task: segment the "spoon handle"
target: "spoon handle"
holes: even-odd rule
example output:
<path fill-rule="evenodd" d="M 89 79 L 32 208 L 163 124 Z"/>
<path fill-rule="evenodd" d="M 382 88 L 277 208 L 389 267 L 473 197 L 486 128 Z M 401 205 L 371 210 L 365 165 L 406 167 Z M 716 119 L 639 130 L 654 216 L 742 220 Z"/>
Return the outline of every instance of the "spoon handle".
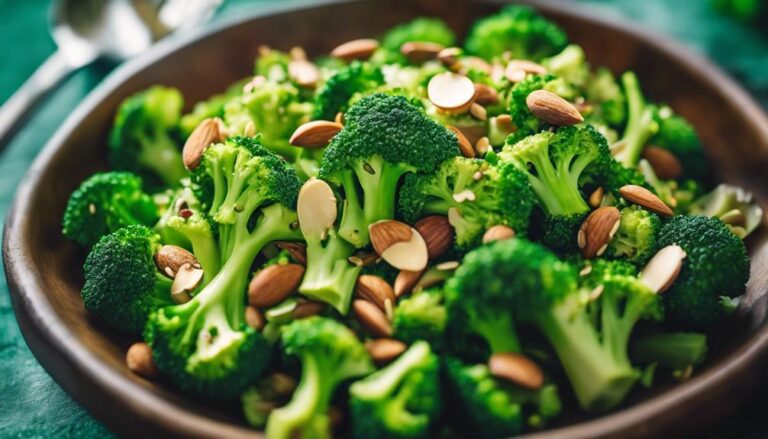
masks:
<path fill-rule="evenodd" d="M 63 79 L 77 68 L 66 62 L 65 56 L 60 51 L 56 51 L 43 63 L 35 71 L 9 99 L 0 108 L 0 151 L 8 146 L 12 138 L 37 102 L 50 90 Z"/>

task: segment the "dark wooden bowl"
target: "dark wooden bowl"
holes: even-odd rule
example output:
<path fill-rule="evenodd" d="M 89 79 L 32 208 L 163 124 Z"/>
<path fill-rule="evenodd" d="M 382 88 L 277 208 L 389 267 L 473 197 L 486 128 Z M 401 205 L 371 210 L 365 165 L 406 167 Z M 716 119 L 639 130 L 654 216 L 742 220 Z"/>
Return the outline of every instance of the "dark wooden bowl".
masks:
<path fill-rule="evenodd" d="M 191 103 L 204 98 L 249 74 L 260 43 L 283 49 L 302 44 L 312 55 L 325 52 L 337 44 L 353 38 L 376 36 L 390 26 L 426 12 L 442 16 L 459 31 L 465 31 L 471 20 L 497 9 L 499 2 L 475 1 L 445 6 L 439 1 L 325 2 L 310 8 L 284 10 L 266 15 L 244 18 L 182 41 L 166 43 L 115 72 L 82 103 L 48 143 L 21 184 L 4 231 L 4 260 L 17 318 L 29 346 L 46 369 L 73 397 L 113 430 L 126 435 L 234 438 L 259 435 L 245 426 L 236 407 L 212 405 L 183 395 L 164 383 L 154 383 L 135 376 L 124 366 L 124 353 L 131 340 L 119 336 L 85 311 L 79 296 L 83 252 L 60 235 L 60 220 L 68 195 L 86 176 L 105 168 L 105 138 L 117 105 L 129 94 L 157 83 L 179 87 Z M 742 89 L 709 62 L 656 35 L 579 10 L 575 5 L 538 4 L 540 10 L 563 26 L 575 42 L 583 45 L 592 65 L 606 65 L 617 71 L 636 69 L 649 95 L 667 102 L 697 125 L 722 180 L 744 185 L 762 200 L 768 199 L 768 119 Z M 749 240 L 753 262 L 748 294 L 737 317 L 719 332 L 725 342 L 717 344 L 705 368 L 683 384 L 636 396 L 626 407 L 600 417 L 579 416 L 531 437 L 562 438 L 664 436 L 701 427 L 735 410 L 749 390 L 755 388 L 768 352 L 768 328 L 764 325 L 768 284 L 768 235 L 763 233 Z"/>

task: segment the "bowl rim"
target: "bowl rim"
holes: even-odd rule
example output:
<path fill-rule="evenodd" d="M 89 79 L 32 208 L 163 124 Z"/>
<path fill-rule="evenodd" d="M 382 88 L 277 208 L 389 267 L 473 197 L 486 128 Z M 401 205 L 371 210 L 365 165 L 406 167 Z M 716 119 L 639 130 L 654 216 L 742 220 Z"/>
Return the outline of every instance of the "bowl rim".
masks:
<path fill-rule="evenodd" d="M 313 9 L 356 2 L 360 0 L 323 0 L 309 4 L 304 2 L 277 5 L 239 17 L 226 20 L 195 33 L 162 41 L 144 55 L 116 69 L 85 98 L 57 130 L 35 159 L 19 185 L 6 219 L 3 236 L 3 255 L 5 271 L 16 317 L 26 341 L 36 358 L 60 385 L 93 415 L 113 428 L 131 423 L 187 437 L 259 437 L 259 432 L 221 420 L 190 412 L 146 388 L 128 380 L 115 369 L 99 360 L 87 347 L 76 339 L 61 320 L 44 292 L 27 240 L 30 195 L 38 186 L 43 173 L 55 157 L 56 152 L 87 115 L 106 97 L 131 77 L 161 60 L 168 54 L 252 20 L 282 14 L 301 9 Z M 707 390 L 728 382 L 746 378 L 768 351 L 768 325 L 763 325 L 746 338 L 741 345 L 720 361 L 717 368 L 711 368 L 689 380 L 644 401 L 580 423 L 526 435 L 531 438 L 590 437 L 596 435 L 615 435 L 676 407 L 706 396 Z M 524 0 L 546 14 L 550 12 L 594 23 L 613 32 L 625 33 L 643 42 L 656 51 L 675 58 L 688 70 L 705 72 L 714 88 L 727 95 L 743 109 L 741 114 L 768 143 L 768 116 L 744 89 L 710 61 L 682 44 L 619 19 L 602 17 L 594 8 L 545 0 Z M 112 416 L 106 416 L 107 409 L 80 397 L 73 381 L 91 386 L 110 400 L 108 405 L 126 419 L 119 421 Z M 508 2 L 496 0 L 480 0 L 481 2 L 500 6 Z M 364 0 L 371 3 L 385 0 Z"/>

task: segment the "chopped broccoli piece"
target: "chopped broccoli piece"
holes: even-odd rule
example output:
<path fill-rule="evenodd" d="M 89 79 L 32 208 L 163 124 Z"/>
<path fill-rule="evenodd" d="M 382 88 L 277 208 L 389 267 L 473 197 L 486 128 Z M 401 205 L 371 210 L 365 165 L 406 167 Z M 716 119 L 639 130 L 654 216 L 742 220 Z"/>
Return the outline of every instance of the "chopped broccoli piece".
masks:
<path fill-rule="evenodd" d="M 317 93 L 314 99 L 314 108 L 313 119 L 334 120 L 336 113 L 347 111 L 350 101 L 356 94 L 366 94 L 373 91 L 385 81 L 380 68 L 367 63 L 355 61 L 345 68 L 337 72 L 326 81 Z"/>
<path fill-rule="evenodd" d="M 445 305 L 442 291 L 438 289 L 429 289 L 424 291 L 414 293 L 410 296 L 399 300 L 395 309 L 393 323 L 394 337 L 408 344 L 421 340 L 427 341 L 433 350 L 440 351 L 444 346 L 444 336 L 448 319 L 448 315 Z"/>
<path fill-rule="evenodd" d="M 652 105 L 647 104 L 637 77 L 634 72 L 628 71 L 623 74 L 621 78 L 627 101 L 627 123 L 622 139 L 613 145 L 613 156 L 627 168 L 635 168 L 640 160 L 643 150 L 648 141 L 659 131 L 659 124 L 657 118 L 657 109 Z"/>
<path fill-rule="evenodd" d="M 664 106 L 659 108 L 656 117 L 659 128 L 657 133 L 650 139 L 650 143 L 668 150 L 678 158 L 683 167 L 683 177 L 700 181 L 708 177 L 709 167 L 707 159 L 701 140 L 692 125 L 680 115 L 674 113 L 671 108 Z"/>
<path fill-rule="evenodd" d="M 644 265 L 656 252 L 656 242 L 661 225 L 661 220 L 657 215 L 636 205 L 622 208 L 619 228 L 609 245 L 606 256 L 610 258 L 625 258 L 640 266 Z"/>

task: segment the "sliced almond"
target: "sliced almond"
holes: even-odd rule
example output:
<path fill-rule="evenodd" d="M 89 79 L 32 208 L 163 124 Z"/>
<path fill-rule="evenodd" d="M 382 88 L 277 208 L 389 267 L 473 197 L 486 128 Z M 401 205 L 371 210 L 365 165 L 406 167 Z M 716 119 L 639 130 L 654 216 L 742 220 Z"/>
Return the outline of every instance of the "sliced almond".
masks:
<path fill-rule="evenodd" d="M 400 49 L 401 53 L 412 63 L 419 63 L 433 59 L 445 48 L 439 43 L 420 41 L 414 41 L 412 42 L 407 42 L 402 45 Z"/>
<path fill-rule="evenodd" d="M 679 274 L 684 260 L 687 256 L 685 251 L 680 246 L 674 245 L 670 245 L 659 250 L 643 269 L 638 278 L 656 293 L 662 293 L 671 287 Z"/>
<path fill-rule="evenodd" d="M 629 202 L 638 205 L 658 214 L 669 217 L 673 216 L 673 212 L 670 207 L 665 204 L 660 198 L 644 187 L 635 185 L 625 185 L 619 189 L 620 195 Z"/>
<path fill-rule="evenodd" d="M 487 112 L 485 108 L 481 105 L 475 102 L 473 102 L 470 107 L 470 114 L 476 119 L 483 121 L 487 120 Z"/>
<path fill-rule="evenodd" d="M 502 114 L 495 117 L 494 121 L 498 129 L 503 132 L 512 132 L 515 128 L 512 119 L 511 115 L 507 114 Z"/>
<path fill-rule="evenodd" d="M 435 268 L 440 271 L 455 271 L 460 266 L 460 262 L 458 261 L 446 261 L 435 265 Z"/>
<path fill-rule="evenodd" d="M 402 296 L 411 292 L 417 284 L 424 273 L 424 271 L 413 271 L 401 270 L 398 274 L 394 282 L 394 286 L 393 291 L 397 299 Z"/>
<path fill-rule="evenodd" d="M 392 286 L 386 281 L 380 277 L 372 275 L 360 275 L 356 281 L 355 292 L 356 297 L 367 300 L 375 304 L 384 311 L 386 308 L 386 302 L 394 303 L 396 299 Z"/>
<path fill-rule="evenodd" d="M 463 74 L 467 74 L 471 70 L 480 71 L 484 73 L 491 74 L 493 70 L 493 66 L 482 58 L 475 56 L 467 56 L 462 58 L 459 62 L 460 68 L 460 72 Z"/>
<path fill-rule="evenodd" d="M 381 255 L 389 248 L 393 245 L 400 242 L 406 242 L 410 240 L 412 235 L 412 228 L 407 224 L 394 220 L 382 220 L 370 225 L 369 230 L 370 239 L 373 247 L 377 254 Z"/>
<path fill-rule="evenodd" d="M 306 60 L 307 56 L 306 52 L 302 47 L 298 46 L 293 46 L 289 51 L 289 55 L 292 60 Z"/>
<path fill-rule="evenodd" d="M 496 89 L 488 85 L 480 83 L 475 83 L 475 103 L 484 106 L 493 105 L 498 103 L 499 101 L 498 93 Z"/>
<path fill-rule="evenodd" d="M 429 259 L 433 260 L 443 255 L 453 245 L 454 239 L 454 231 L 448 220 L 447 216 L 439 215 L 429 215 L 416 222 L 413 227 L 420 233 L 426 243 Z"/>
<path fill-rule="evenodd" d="M 298 301 L 296 305 L 293 309 L 292 314 L 294 319 L 301 319 L 309 317 L 320 314 L 327 306 L 323 303 L 312 300 L 302 298 Z"/>
<path fill-rule="evenodd" d="M 412 289 L 412 291 L 417 292 L 435 286 L 442 284 L 449 278 L 452 276 L 452 272 L 448 271 L 440 270 L 435 267 L 431 267 L 430 269 L 426 270 Z"/>
<path fill-rule="evenodd" d="M 543 121 L 552 125 L 559 126 L 568 126 L 578 124 L 584 121 L 583 117 L 573 105 L 561 97 L 554 93 L 544 90 L 537 90 L 530 93 L 526 99 L 526 103 L 531 112 L 538 118 Z"/>
<path fill-rule="evenodd" d="M 290 137 L 289 142 L 293 146 L 309 148 L 321 148 L 326 146 L 331 140 L 343 127 L 341 124 L 329 121 L 318 120 L 305 123 L 298 127 Z"/>
<path fill-rule="evenodd" d="M 416 229 L 411 229 L 411 236 L 409 240 L 397 242 L 387 248 L 380 255 L 383 260 L 399 270 L 420 271 L 427 267 L 428 259 L 428 251 L 426 243 L 420 233 Z"/>
<path fill-rule="evenodd" d="M 507 64 L 505 69 L 507 72 L 514 71 L 522 71 L 526 73 L 535 74 L 543 74 L 547 73 L 547 69 L 543 66 L 530 60 L 517 59 L 515 60 L 510 60 Z"/>
<path fill-rule="evenodd" d="M 132 372 L 147 378 L 153 378 L 158 376 L 159 374 L 153 359 L 151 346 L 144 342 L 137 342 L 130 346 L 126 354 L 126 365 Z"/>
<path fill-rule="evenodd" d="M 344 123 L 344 113 L 342 112 L 337 112 L 337 113 L 334 118 L 334 122 L 335 122 L 338 124 L 343 125 Z"/>
<path fill-rule="evenodd" d="M 463 52 L 461 48 L 457 47 L 452 47 L 441 50 L 436 56 L 439 61 L 446 67 L 450 69 L 455 66 L 458 62 Z"/>
<path fill-rule="evenodd" d="M 462 113 L 468 110 L 474 99 L 475 91 L 474 83 L 466 76 L 450 72 L 446 72 L 435 75 L 431 78 L 427 87 L 427 93 L 430 100 L 435 106 L 444 111 L 453 114 L 457 114 Z"/>
<path fill-rule="evenodd" d="M 180 304 L 188 302 L 191 298 L 190 293 L 199 286 L 203 278 L 204 273 L 202 269 L 198 268 L 194 268 L 191 264 L 183 264 L 178 270 L 171 287 L 171 297 L 174 303 Z"/>
<path fill-rule="evenodd" d="M 484 136 L 477 140 L 474 148 L 478 156 L 485 156 L 492 149 L 489 137 Z"/>
<path fill-rule="evenodd" d="M 593 191 L 588 200 L 589 205 L 593 208 L 599 208 L 602 203 L 604 196 L 604 189 L 601 187 L 599 187 Z"/>
<path fill-rule="evenodd" d="M 364 267 L 372 265 L 376 263 L 380 260 L 380 256 L 374 251 L 368 251 L 362 250 L 357 252 L 348 258 L 348 261 L 352 264 L 359 267 Z"/>
<path fill-rule="evenodd" d="M 334 193 L 330 186 L 324 181 L 313 177 L 306 181 L 302 186 L 299 192 L 297 202 L 297 214 L 301 230 L 304 235 L 313 236 L 321 236 L 329 229 L 333 227 L 337 217 L 337 201 Z"/>
<path fill-rule="evenodd" d="M 510 239 L 515 237 L 515 232 L 511 227 L 504 225 L 494 225 L 485 232 L 482 238 L 483 244 L 487 244 L 492 242 L 505 240 Z"/>
<path fill-rule="evenodd" d="M 540 367 L 530 359 L 522 355 L 513 353 L 498 353 L 491 356 L 488 363 L 489 371 L 494 377 L 505 380 L 524 388 L 534 390 L 541 388 L 544 383 L 544 375 Z"/>
<path fill-rule="evenodd" d="M 257 330 L 260 331 L 263 329 L 266 324 L 266 321 L 262 313 L 256 308 L 252 306 L 246 306 L 245 311 L 245 321 L 248 326 Z"/>
<path fill-rule="evenodd" d="M 196 257 L 190 252 L 180 247 L 173 245 L 163 245 L 155 255 L 154 258 L 155 263 L 159 270 L 164 273 L 169 277 L 174 278 L 180 267 L 185 264 L 188 264 L 193 267 L 200 268 L 200 265 Z"/>
<path fill-rule="evenodd" d="M 393 331 L 391 324 L 382 310 L 376 305 L 366 300 L 357 299 L 352 301 L 352 310 L 356 318 L 362 326 L 375 336 L 380 337 L 388 337 L 392 335 Z"/>
<path fill-rule="evenodd" d="M 667 149 L 649 145 L 643 148 L 642 157 L 648 161 L 658 177 L 665 180 L 672 180 L 680 178 L 683 173 L 683 167 L 679 159 Z"/>
<path fill-rule="evenodd" d="M 305 59 L 295 59 L 288 63 L 288 74 L 292 81 L 302 87 L 310 89 L 314 89 L 321 78 L 320 71 L 314 63 Z"/>
<path fill-rule="evenodd" d="M 307 260 L 306 251 L 306 247 L 302 244 L 294 242 L 282 241 L 276 241 L 275 244 L 276 247 L 289 253 L 292 258 L 298 263 L 302 265 L 306 266 Z"/>
<path fill-rule="evenodd" d="M 276 305 L 284 300 L 296 291 L 302 279 L 305 270 L 303 266 L 296 264 L 275 264 L 267 267 L 259 271 L 252 279 L 249 284 L 248 291 L 249 304 L 258 308 L 267 308 Z"/>
<path fill-rule="evenodd" d="M 600 255 L 606 250 L 602 249 L 609 244 L 619 227 L 621 218 L 619 210 L 615 207 L 609 206 L 601 207 L 591 212 L 581 226 L 580 232 L 583 232 L 584 240 L 579 239 L 579 245 L 584 257 L 590 259 Z"/>
<path fill-rule="evenodd" d="M 357 39 L 345 43 L 338 46 L 331 51 L 331 56 L 347 61 L 368 59 L 379 47 L 379 42 L 374 39 Z"/>
<path fill-rule="evenodd" d="M 243 130 L 243 136 L 246 137 L 254 137 L 256 134 L 256 130 L 255 125 L 252 121 L 248 121 L 244 127 Z"/>
<path fill-rule="evenodd" d="M 209 145 L 223 141 L 224 137 L 221 132 L 220 129 L 222 123 L 220 119 L 216 118 L 210 118 L 202 121 L 192 132 L 186 141 L 183 148 L 182 155 L 183 162 L 186 168 L 190 170 L 197 168 L 201 161 L 203 153 Z"/>
<path fill-rule="evenodd" d="M 456 136 L 458 141 L 458 145 L 461 153 L 464 157 L 473 158 L 475 157 L 475 151 L 470 142 L 463 132 L 457 128 L 451 125 L 446 125 L 446 127 L 453 132 Z"/>
<path fill-rule="evenodd" d="M 380 365 L 388 363 L 400 356 L 407 349 L 407 345 L 401 341 L 390 338 L 379 338 L 381 339 L 371 340 L 366 342 L 365 347 L 371 358 L 376 364 Z"/>

